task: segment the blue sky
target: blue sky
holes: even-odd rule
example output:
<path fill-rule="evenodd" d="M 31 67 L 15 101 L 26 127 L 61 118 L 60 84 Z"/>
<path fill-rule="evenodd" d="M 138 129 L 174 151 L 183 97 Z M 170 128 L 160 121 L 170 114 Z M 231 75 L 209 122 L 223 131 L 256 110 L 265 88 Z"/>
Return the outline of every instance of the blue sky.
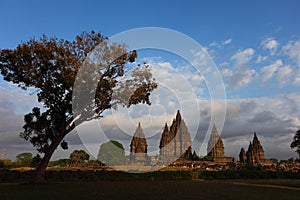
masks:
<path fill-rule="evenodd" d="M 1 48 L 10 47 L 14 47 L 22 40 L 26 40 L 30 37 L 37 36 L 44 34 L 70 39 L 77 35 L 81 31 L 93 29 L 99 31 L 108 36 L 115 34 L 122 31 L 138 27 L 149 26 L 158 26 L 173 29 L 184 33 L 190 36 L 202 44 L 208 44 L 212 41 L 220 41 L 226 38 L 234 38 L 236 47 L 241 48 L 250 45 L 259 45 L 261 39 L 268 35 L 274 35 L 286 42 L 291 38 L 298 35 L 300 24 L 295 22 L 299 17 L 298 9 L 299 5 L 299 1 L 193 1 L 129 1 L 50 1 L 46 2 L 34 1 L 1 1 L 1 21 L 0 44 Z"/>
<path fill-rule="evenodd" d="M 77 34 L 83 31 L 93 30 L 100 31 L 106 36 L 110 36 L 129 29 L 148 26 L 169 28 L 183 33 L 194 39 L 202 45 L 209 47 L 215 51 L 214 61 L 219 65 L 225 62 L 236 52 L 247 48 L 251 48 L 255 50 L 255 56 L 266 53 L 262 50 L 261 42 L 267 38 L 274 38 L 282 45 L 286 44 L 290 41 L 299 39 L 300 24 L 295 21 L 300 18 L 298 10 L 300 5 L 299 1 L 194 1 L 133 1 L 129 2 L 117 1 L 73 1 L 51 1 L 42 3 L 39 1 L 1 1 L 1 11 L 0 16 L 2 20 L 0 22 L 1 29 L 0 34 L 0 48 L 13 48 L 22 41 L 25 41 L 33 37 L 39 38 L 43 34 L 72 40 Z M 223 42 L 229 39 L 233 41 L 224 48 L 220 49 L 215 46 L 209 46 L 210 44 Z M 253 88 L 248 88 L 258 95 L 262 95 L 266 94 L 271 95 L 277 92 L 272 87 L 263 94 L 260 91 Z M 264 65 L 254 63 L 253 68 L 259 68 Z M 230 95 L 240 95 L 235 91 L 228 91 Z M 281 59 L 288 59 L 287 57 Z"/>
<path fill-rule="evenodd" d="M 43 34 L 71 40 L 80 32 L 92 30 L 99 31 L 108 37 L 126 30 L 142 27 L 160 27 L 172 29 L 187 35 L 195 40 L 205 48 L 216 64 L 224 80 L 227 96 L 229 100 L 227 110 L 228 116 L 222 133 L 228 146 L 233 148 L 229 154 L 233 156 L 241 144 L 245 148 L 254 130 L 261 132 L 260 136 L 269 152 L 277 152 L 268 156 L 283 157 L 296 156 L 289 148 L 289 143 L 293 134 L 300 124 L 300 96 L 299 92 L 300 80 L 300 24 L 298 20 L 300 16 L 300 2 L 295 0 L 279 1 L 195 1 L 94 1 L 43 1 L 8 1 L 0 0 L 0 49 L 14 48 L 21 42 L 33 37 L 39 38 Z M 14 152 L 31 149 L 17 138 L 22 125 L 22 111 L 28 112 L 34 103 L 32 96 L 26 98 L 24 94 L 11 85 L 7 84 L 0 80 L 0 104 L 13 106 L 2 106 L 2 114 L 12 112 L 11 115 L 2 116 L 1 123 L 0 138 L 4 140 L 0 146 L 0 153 L 5 141 L 11 150 L 10 156 L 13 157 Z M 157 66 L 169 66 L 180 69 L 181 65 L 171 60 L 172 56 L 163 57 L 157 52 L 144 52 L 143 56 Z M 18 95 L 25 98 L 23 106 L 16 103 L 10 96 Z M 16 119 L 17 125 L 7 125 L 11 119 Z M 205 110 L 201 110 L 203 116 L 207 118 Z M 166 68 L 167 73 L 174 73 Z M 258 124 L 257 119 L 264 121 Z M 275 142 L 278 148 L 272 147 Z M 277 126 L 273 126 L 274 122 Z"/>

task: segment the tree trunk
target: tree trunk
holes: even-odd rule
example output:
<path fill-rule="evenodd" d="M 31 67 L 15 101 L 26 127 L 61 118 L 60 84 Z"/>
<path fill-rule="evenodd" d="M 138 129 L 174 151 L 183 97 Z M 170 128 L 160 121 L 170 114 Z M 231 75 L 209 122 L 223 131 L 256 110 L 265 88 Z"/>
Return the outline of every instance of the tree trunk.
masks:
<path fill-rule="evenodd" d="M 60 143 L 61 143 L 65 136 L 75 128 L 75 123 L 74 123 L 69 127 L 67 126 L 72 122 L 73 118 L 72 118 L 66 123 L 64 121 L 62 124 L 62 130 L 65 130 L 62 132 L 54 139 L 45 153 L 45 154 L 38 167 L 37 167 L 35 176 L 33 178 L 33 182 L 36 183 L 40 183 L 45 182 L 45 175 L 46 169 L 51 158 L 54 152 Z"/>
<path fill-rule="evenodd" d="M 45 153 L 45 154 L 41 162 L 37 168 L 36 173 L 33 179 L 33 182 L 36 183 L 40 183 L 45 182 L 45 175 L 46 169 L 51 158 L 54 152 L 63 139 L 65 135 L 66 134 L 60 134 L 51 144 Z"/>

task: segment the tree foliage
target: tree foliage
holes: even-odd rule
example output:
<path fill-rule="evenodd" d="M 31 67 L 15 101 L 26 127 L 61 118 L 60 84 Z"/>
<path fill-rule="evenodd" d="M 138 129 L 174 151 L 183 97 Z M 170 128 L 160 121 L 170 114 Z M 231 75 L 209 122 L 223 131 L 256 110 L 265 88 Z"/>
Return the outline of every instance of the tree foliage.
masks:
<path fill-rule="evenodd" d="M 295 133 L 295 137 L 294 135 L 293 140 L 290 146 L 292 149 L 296 148 L 295 152 L 297 152 L 300 158 L 300 129 Z"/>
<path fill-rule="evenodd" d="M 33 167 L 38 167 L 39 166 L 42 159 L 40 155 L 38 154 L 32 158 L 31 165 Z"/>
<path fill-rule="evenodd" d="M 22 153 L 21 153 L 16 156 L 16 159 L 18 160 L 16 160 L 19 165 L 23 167 L 29 167 L 31 166 L 32 158 L 33 160 L 32 155 L 32 153 L 26 152 Z"/>
<path fill-rule="evenodd" d="M 70 155 L 71 163 L 75 164 L 75 166 L 78 166 L 79 163 L 83 163 L 84 161 L 88 161 L 90 156 L 89 156 L 88 152 L 87 154 L 84 150 L 74 150 Z"/>
<path fill-rule="evenodd" d="M 69 159 L 58 159 L 60 160 L 50 161 L 49 164 L 50 166 L 55 167 L 69 167 L 70 163 L 71 165 L 71 160 Z"/>
<path fill-rule="evenodd" d="M 24 130 L 20 135 L 24 139 L 31 142 L 38 151 L 44 155 L 40 165 L 37 170 L 40 174 L 38 179 L 43 179 L 45 169 L 53 153 L 59 144 L 64 149 L 68 149 L 68 143 L 64 139 L 66 135 L 70 132 L 78 125 L 86 121 L 101 117 L 101 114 L 106 110 L 121 104 L 128 107 L 134 104 L 143 103 L 150 104 L 149 95 L 157 86 L 153 78 L 149 67 L 145 65 L 140 66 L 134 69 L 132 73 L 126 79 L 126 73 L 125 64 L 134 62 L 137 56 L 136 50 L 128 51 L 126 45 L 122 44 L 110 44 L 107 39 L 99 33 L 93 31 L 89 32 L 84 32 L 80 35 L 76 36 L 75 40 L 70 41 L 53 37 L 49 38 L 45 36 L 38 40 L 32 39 L 19 45 L 14 49 L 4 49 L 0 51 L 0 70 L 5 80 L 16 84 L 21 88 L 25 90 L 29 88 L 34 90 L 39 102 L 43 105 L 43 108 L 34 107 L 31 112 L 24 116 L 25 125 L 23 126 Z M 78 78 L 78 83 L 76 92 L 74 90 L 74 84 Z M 83 71 L 80 67 L 85 66 Z M 92 56 L 87 56 L 92 52 Z M 97 86 L 94 88 L 90 86 Z"/>
<path fill-rule="evenodd" d="M 105 143 L 101 144 L 98 155 L 98 160 L 103 163 L 110 166 L 121 165 L 125 163 L 125 150 L 122 144 L 117 141 L 112 140 Z"/>

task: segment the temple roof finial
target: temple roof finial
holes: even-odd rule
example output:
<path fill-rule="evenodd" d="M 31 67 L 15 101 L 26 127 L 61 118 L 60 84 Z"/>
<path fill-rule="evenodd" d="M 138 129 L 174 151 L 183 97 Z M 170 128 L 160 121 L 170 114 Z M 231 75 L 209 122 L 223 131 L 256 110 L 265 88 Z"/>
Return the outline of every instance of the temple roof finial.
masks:
<path fill-rule="evenodd" d="M 216 129 L 215 122 L 213 125 L 213 129 Z"/>
<path fill-rule="evenodd" d="M 181 115 L 179 110 L 177 110 L 176 119 L 179 117 L 181 118 Z"/>
<path fill-rule="evenodd" d="M 216 124 L 213 124 L 212 133 L 212 135 L 219 136 L 217 129 L 215 125 Z"/>

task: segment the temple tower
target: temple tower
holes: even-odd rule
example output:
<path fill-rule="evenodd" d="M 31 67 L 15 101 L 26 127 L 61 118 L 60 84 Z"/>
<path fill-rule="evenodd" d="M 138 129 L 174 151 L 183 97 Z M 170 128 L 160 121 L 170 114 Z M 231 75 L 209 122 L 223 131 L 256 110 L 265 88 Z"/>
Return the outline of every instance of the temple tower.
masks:
<path fill-rule="evenodd" d="M 224 147 L 223 142 L 219 135 L 215 125 L 213 125 L 212 132 L 210 138 L 208 142 L 207 149 L 207 155 L 210 156 L 215 160 L 217 159 L 224 158 Z"/>
<path fill-rule="evenodd" d="M 130 148 L 130 160 L 133 162 L 146 162 L 146 161 L 148 157 L 147 152 L 147 148 L 148 146 L 145 137 L 144 133 L 141 127 L 141 124 L 139 123 L 137 128 L 131 141 Z"/>
<path fill-rule="evenodd" d="M 255 165 L 265 161 L 264 152 L 263 148 L 257 136 L 256 132 L 254 132 L 254 134 L 253 138 L 252 143 L 250 142 L 246 155 L 247 155 L 247 163 Z"/>
<path fill-rule="evenodd" d="M 241 163 L 245 163 L 247 161 L 247 157 L 246 152 L 244 148 L 241 148 L 241 150 L 239 156 L 239 160 Z"/>
<path fill-rule="evenodd" d="M 175 118 L 172 123 L 169 130 L 167 123 L 165 125 L 160 142 L 159 149 L 160 147 L 160 156 L 164 159 L 174 159 L 181 157 L 192 146 L 190 134 L 184 121 L 181 116 L 180 112 L 178 110 Z"/>

